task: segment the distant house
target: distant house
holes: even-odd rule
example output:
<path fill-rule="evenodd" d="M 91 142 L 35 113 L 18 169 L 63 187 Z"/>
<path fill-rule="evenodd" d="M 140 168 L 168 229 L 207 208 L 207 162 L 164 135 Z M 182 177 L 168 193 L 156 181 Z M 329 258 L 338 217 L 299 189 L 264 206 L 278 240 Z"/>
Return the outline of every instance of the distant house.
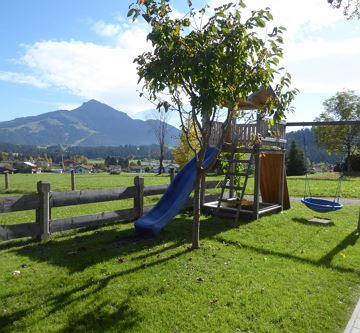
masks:
<path fill-rule="evenodd" d="M 165 174 L 166 173 L 170 173 L 170 169 L 174 169 L 176 173 L 179 169 L 179 165 L 175 163 L 167 163 L 169 164 L 165 164 L 163 165 L 164 169 Z"/>
<path fill-rule="evenodd" d="M 130 172 L 137 173 L 145 173 L 145 168 L 142 166 L 134 165 L 133 165 L 129 166 L 129 168 Z"/>
<path fill-rule="evenodd" d="M 162 172 L 165 173 L 170 173 L 170 169 L 172 169 L 173 168 L 176 173 L 179 169 L 179 165 L 175 163 L 165 163 L 167 164 L 163 164 L 163 168 Z M 153 169 L 154 174 L 155 173 L 159 173 L 159 166 L 158 166 Z"/>
<path fill-rule="evenodd" d="M 74 169 L 76 174 L 77 173 L 81 174 L 92 173 L 93 171 L 93 166 L 91 165 L 80 164 L 82 165 L 77 165 Z"/>
<path fill-rule="evenodd" d="M 35 164 L 29 161 L 26 161 L 22 162 L 15 162 L 14 164 L 14 168 L 20 173 L 41 173 L 41 168 L 40 168 Z"/>
<path fill-rule="evenodd" d="M 112 172 L 115 173 L 120 173 L 122 171 L 122 167 L 119 165 L 110 165 L 108 166 L 108 170 L 111 174 Z"/>
<path fill-rule="evenodd" d="M 63 164 L 63 168 L 66 170 L 68 170 L 75 169 L 78 164 L 77 165 L 76 161 L 72 160 L 65 160 L 61 163 Z"/>
<path fill-rule="evenodd" d="M 13 173 L 17 170 L 10 165 L 11 164 L 5 163 L 0 163 L 0 173 Z"/>

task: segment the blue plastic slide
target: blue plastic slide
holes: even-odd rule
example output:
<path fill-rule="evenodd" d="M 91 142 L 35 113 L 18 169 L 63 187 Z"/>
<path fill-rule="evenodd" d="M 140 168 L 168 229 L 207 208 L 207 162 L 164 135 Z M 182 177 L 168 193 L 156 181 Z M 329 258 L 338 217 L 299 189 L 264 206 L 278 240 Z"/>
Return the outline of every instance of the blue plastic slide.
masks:
<path fill-rule="evenodd" d="M 173 220 L 173 219 L 185 205 L 193 189 L 196 173 L 196 163 L 195 158 L 186 164 L 176 176 L 160 200 L 148 214 L 139 219 L 135 223 L 135 229 L 137 233 L 147 236 L 157 236 L 163 228 Z M 203 165 L 206 169 L 210 165 L 216 157 L 218 152 L 216 148 L 209 148 L 207 149 Z"/>

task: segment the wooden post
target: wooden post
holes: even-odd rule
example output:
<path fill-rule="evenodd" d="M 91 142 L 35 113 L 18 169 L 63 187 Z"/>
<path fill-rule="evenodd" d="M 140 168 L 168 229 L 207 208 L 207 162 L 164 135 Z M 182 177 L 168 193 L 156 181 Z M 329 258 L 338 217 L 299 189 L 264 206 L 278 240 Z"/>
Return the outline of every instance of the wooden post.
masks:
<path fill-rule="evenodd" d="M 50 183 L 41 181 L 37 182 L 37 191 L 39 196 L 40 206 L 37 210 L 36 218 L 36 222 L 40 224 L 40 229 L 39 240 L 45 240 L 49 238 L 50 234 L 49 222 L 50 220 L 50 201 L 49 203 L 50 195 Z"/>
<path fill-rule="evenodd" d="M 280 195 L 279 202 L 281 206 L 281 212 L 283 212 L 284 208 L 284 197 L 285 179 L 286 174 L 285 159 L 285 148 L 281 156 L 281 171 L 280 178 L 281 176 L 280 183 L 280 192 L 279 190 Z"/>
<path fill-rule="evenodd" d="M 75 170 L 71 170 L 71 190 L 74 191 L 75 191 Z"/>
<path fill-rule="evenodd" d="M 253 217 L 256 219 L 260 218 L 259 217 L 259 206 L 260 186 L 260 166 L 261 168 L 260 161 L 260 155 L 259 148 L 257 145 L 254 149 L 255 166 L 254 175 L 254 193 L 253 212 L 254 210 Z"/>
<path fill-rule="evenodd" d="M 143 216 L 144 200 L 144 178 L 142 177 L 136 176 L 134 179 L 135 190 L 134 203 L 135 219 L 137 219 Z"/>
<path fill-rule="evenodd" d="M 359 215 L 357 229 L 357 233 L 360 234 L 360 208 L 359 210 Z"/>
<path fill-rule="evenodd" d="M 10 188 L 10 179 L 9 172 L 7 171 L 5 171 L 5 190 L 9 190 Z"/>
<path fill-rule="evenodd" d="M 170 168 L 170 183 L 172 183 L 174 179 L 175 175 L 175 169 L 174 168 Z"/>
<path fill-rule="evenodd" d="M 229 183 L 230 187 L 229 192 L 229 198 L 234 198 L 236 195 L 236 193 L 234 189 L 235 182 L 235 178 L 233 174 L 235 173 L 235 162 L 228 162 L 230 163 L 229 168 L 230 173 L 232 174 L 229 178 Z M 231 122 L 230 129 L 231 127 L 230 134 L 230 141 L 232 145 L 238 145 L 236 144 L 238 143 L 234 142 L 237 138 L 236 131 L 236 117 L 234 117 Z M 235 155 L 231 157 L 236 159 L 236 155 Z"/>

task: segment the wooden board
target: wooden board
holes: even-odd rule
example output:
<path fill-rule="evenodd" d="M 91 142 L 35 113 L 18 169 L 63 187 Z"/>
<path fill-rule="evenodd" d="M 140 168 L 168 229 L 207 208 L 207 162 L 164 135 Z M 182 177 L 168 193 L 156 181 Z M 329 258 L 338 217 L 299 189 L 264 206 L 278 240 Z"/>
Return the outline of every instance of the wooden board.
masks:
<path fill-rule="evenodd" d="M 261 162 L 260 173 L 260 188 L 262 200 L 264 202 L 270 203 L 279 204 L 280 190 L 281 180 L 282 158 L 282 154 L 276 154 L 262 153 L 260 158 Z M 283 209 L 290 209 L 290 201 L 288 191 L 287 182 L 285 176 L 284 185 L 284 205 Z"/>
<path fill-rule="evenodd" d="M 308 220 L 309 223 L 311 224 L 328 225 L 332 225 L 334 224 L 331 220 L 327 219 L 319 218 L 314 217 L 314 218 Z"/>

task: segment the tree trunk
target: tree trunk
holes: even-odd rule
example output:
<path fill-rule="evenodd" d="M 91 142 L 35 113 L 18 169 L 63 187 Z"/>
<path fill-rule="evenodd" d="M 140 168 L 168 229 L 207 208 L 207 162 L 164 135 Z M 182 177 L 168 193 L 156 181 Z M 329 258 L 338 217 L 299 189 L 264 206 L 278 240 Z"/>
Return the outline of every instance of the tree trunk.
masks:
<path fill-rule="evenodd" d="M 347 146 L 347 173 L 350 174 L 352 170 L 351 163 L 351 158 L 350 160 L 351 154 L 351 146 L 349 143 Z"/>
<path fill-rule="evenodd" d="M 159 171 L 158 173 L 159 175 L 163 173 L 163 161 L 164 157 L 162 156 L 160 156 L 159 161 Z"/>
<path fill-rule="evenodd" d="M 192 249 L 198 249 L 200 246 L 200 227 L 201 205 L 201 181 L 203 173 L 204 172 L 201 167 L 197 166 L 195 182 L 194 187 L 194 191 L 193 212 L 193 220 L 192 241 Z"/>
<path fill-rule="evenodd" d="M 163 173 L 163 168 L 164 152 L 164 145 L 162 142 L 160 145 L 159 165 L 159 171 L 158 173 L 159 175 Z"/>

